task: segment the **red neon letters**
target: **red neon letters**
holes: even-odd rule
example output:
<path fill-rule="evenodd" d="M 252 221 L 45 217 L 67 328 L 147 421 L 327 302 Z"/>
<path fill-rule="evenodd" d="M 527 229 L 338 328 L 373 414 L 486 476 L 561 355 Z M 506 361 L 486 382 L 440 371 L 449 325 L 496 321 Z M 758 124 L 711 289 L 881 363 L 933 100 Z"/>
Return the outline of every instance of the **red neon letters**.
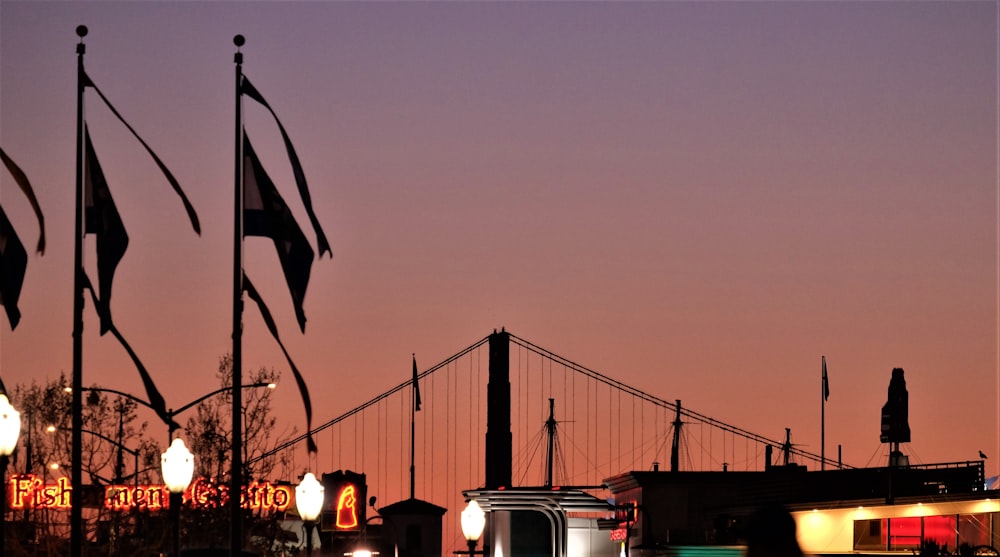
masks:
<path fill-rule="evenodd" d="M 57 479 L 55 484 L 45 484 L 42 479 L 30 474 L 11 476 L 7 489 L 7 496 L 11 509 L 41 508 L 67 509 L 71 507 L 72 488 L 65 477 Z M 116 511 L 125 511 L 136 509 L 143 511 L 156 511 L 169 507 L 169 492 L 164 485 L 110 485 L 105 488 L 104 501 L 105 508 Z M 285 511 L 292 502 L 293 487 L 256 481 L 249 484 L 241 493 L 242 506 L 247 509 L 266 511 Z M 209 507 L 225 505 L 228 500 L 228 486 L 215 484 L 208 479 L 196 479 L 184 494 L 183 501 L 191 507 Z"/>

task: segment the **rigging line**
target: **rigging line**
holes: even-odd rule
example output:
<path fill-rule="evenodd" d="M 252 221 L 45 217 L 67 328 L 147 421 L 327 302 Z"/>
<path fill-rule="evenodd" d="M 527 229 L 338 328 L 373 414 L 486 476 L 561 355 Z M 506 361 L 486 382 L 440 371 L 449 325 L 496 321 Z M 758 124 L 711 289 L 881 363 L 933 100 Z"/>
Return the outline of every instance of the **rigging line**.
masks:
<path fill-rule="evenodd" d="M 589 466 L 586 473 L 589 474 L 594 470 L 600 469 L 596 462 L 592 461 L 590 458 L 590 453 L 581 451 L 579 446 L 570 439 L 569 443 L 572 448 L 576 450 L 574 454 L 580 454 Z M 589 480 L 589 476 L 585 475 L 584 478 L 585 480 Z"/>
<path fill-rule="evenodd" d="M 517 336 L 509 332 L 511 340 L 527 349 L 571 366 L 577 371 L 608 385 L 628 392 L 650 403 L 663 405 L 674 410 L 676 405 L 665 400 L 613 379 L 605 375 L 585 367 Z M 749 437 L 757 442 L 782 445 L 781 443 L 739 427 L 722 422 L 710 417 L 682 407 L 681 413 L 688 417 L 700 419 L 721 430 Z M 789 452 L 814 461 L 821 461 L 822 457 L 804 450 L 793 447 Z M 844 468 L 854 468 L 848 466 Z"/>
<path fill-rule="evenodd" d="M 534 458 L 543 442 L 545 437 L 545 430 L 544 427 L 531 440 L 530 452 L 529 453 L 527 445 L 524 450 L 527 455 L 527 461 L 523 458 L 519 457 L 517 464 L 522 467 L 522 472 L 519 484 L 523 486 L 531 467 L 530 465 L 534 462 Z M 542 485 L 544 483 L 539 481 L 538 485 Z"/>
<path fill-rule="evenodd" d="M 284 450 L 307 439 L 310 433 L 318 433 L 380 401 L 402 390 L 412 388 L 412 377 L 396 386 L 355 408 L 321 425 L 314 428 L 308 432 L 279 445 L 271 450 L 250 460 L 249 465 L 266 457 Z M 450 362 L 458 359 L 488 342 L 489 337 L 485 337 L 466 348 L 421 373 L 417 375 L 418 380 L 423 378 L 433 373 Z"/>

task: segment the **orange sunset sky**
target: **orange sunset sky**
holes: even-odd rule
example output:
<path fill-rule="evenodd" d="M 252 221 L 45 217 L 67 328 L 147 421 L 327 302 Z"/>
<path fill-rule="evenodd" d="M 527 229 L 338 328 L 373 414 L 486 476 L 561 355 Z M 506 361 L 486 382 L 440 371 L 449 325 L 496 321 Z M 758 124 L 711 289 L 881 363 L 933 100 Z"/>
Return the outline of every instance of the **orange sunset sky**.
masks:
<path fill-rule="evenodd" d="M 76 25 L 88 25 L 85 64 L 89 75 L 176 176 L 201 218 L 203 235 L 193 233 L 179 202 L 149 157 L 92 91 L 85 97 L 88 126 L 131 241 L 114 281 L 114 318 L 155 378 L 170 407 L 214 389 L 217 360 L 231 349 L 234 101 L 233 35 L 244 34 L 244 70 L 280 116 L 302 160 L 315 208 L 335 254 L 314 263 L 305 303 L 307 331 L 300 334 L 273 247 L 264 237 L 246 240 L 246 268 L 270 306 L 287 347 L 310 385 L 317 425 L 408 379 L 412 352 L 424 370 L 500 327 L 627 384 L 769 438 L 782 438 L 787 426 L 806 451 L 820 452 L 820 360 L 827 357 L 831 392 L 826 408 L 826 453 L 856 467 L 882 465 L 888 450 L 879 443 L 879 418 L 893 367 L 906 369 L 913 442 L 903 448 L 916 463 L 974 460 L 984 450 L 988 476 L 998 473 L 998 2 L 22 2 L 0 1 L 0 145 L 30 177 L 45 216 L 48 250 L 30 254 L 17 330 L 0 317 L 0 375 L 9 388 L 71 372 Z M 286 362 L 251 306 L 245 314 L 244 364 L 284 371 L 275 399 L 283 427 L 305 428 L 304 414 Z M 97 315 L 85 310 L 84 381 L 142 395 L 140 378 L 114 338 L 99 336 Z M 276 126 L 263 108 L 247 102 L 245 124 L 265 165 L 312 241 Z M 0 202 L 30 253 L 39 232 L 31 207 L 7 173 L 0 175 Z M 85 267 L 96 278 L 93 237 L 87 237 Z M 323 438 L 317 459 L 324 468 L 335 448 Z"/>

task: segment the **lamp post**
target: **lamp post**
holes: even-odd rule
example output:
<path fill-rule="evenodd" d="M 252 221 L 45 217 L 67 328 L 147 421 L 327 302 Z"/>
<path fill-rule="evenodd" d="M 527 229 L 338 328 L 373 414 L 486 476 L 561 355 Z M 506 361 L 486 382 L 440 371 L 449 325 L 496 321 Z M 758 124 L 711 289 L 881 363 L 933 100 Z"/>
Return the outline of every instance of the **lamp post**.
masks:
<path fill-rule="evenodd" d="M 163 479 L 170 493 L 170 506 L 174 521 L 175 536 L 174 543 L 174 556 L 178 557 L 181 545 L 180 510 L 184 493 L 191 481 L 194 470 L 194 457 L 184 444 L 183 439 L 175 438 L 166 452 L 162 453 L 161 462 Z"/>
<path fill-rule="evenodd" d="M 476 546 L 485 528 L 485 513 L 481 507 L 475 499 L 470 499 L 469 503 L 465 509 L 461 512 L 461 525 L 463 534 L 467 541 L 470 557 L 474 555 L 476 551 Z"/>
<path fill-rule="evenodd" d="M 6 477 L 9 458 L 13 451 L 18 439 L 20 431 L 20 414 L 11 405 L 5 393 L 0 395 L 0 479 L 3 483 L 2 496 L 0 496 L 0 554 L 5 554 L 6 504 Z"/>
<path fill-rule="evenodd" d="M 295 490 L 296 498 L 296 507 L 300 517 L 303 521 L 306 532 L 306 555 L 311 557 L 313 548 L 312 539 L 315 522 L 321 512 L 324 500 L 325 488 L 316 478 L 312 472 L 305 474 Z"/>

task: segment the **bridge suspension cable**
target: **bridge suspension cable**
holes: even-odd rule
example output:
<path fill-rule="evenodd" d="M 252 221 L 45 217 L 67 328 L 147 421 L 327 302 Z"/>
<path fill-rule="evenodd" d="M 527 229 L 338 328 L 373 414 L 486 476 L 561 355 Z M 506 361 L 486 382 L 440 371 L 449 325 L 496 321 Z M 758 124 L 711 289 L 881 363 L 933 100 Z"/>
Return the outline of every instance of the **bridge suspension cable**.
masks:
<path fill-rule="evenodd" d="M 410 388 L 413 382 L 411 378 L 355 408 L 338 416 L 323 424 L 312 429 L 311 433 L 315 434 L 325 430 L 357 414 L 400 391 Z M 428 369 L 418 374 L 417 379 L 422 379 L 440 369 L 470 353 L 488 342 L 489 337 L 487 336 L 448 358 Z M 247 461 L 248 465 L 283 451 L 304 441 L 309 437 L 309 431 L 275 447 L 271 450 Z"/>
<path fill-rule="evenodd" d="M 510 333 L 511 342 L 525 349 L 556 362 L 590 378 L 652 404 L 675 411 L 678 409 L 676 404 L 623 383 L 559 355 L 551 351 Z M 777 441 L 754 433 L 739 427 L 728 424 L 686 408 L 680 408 L 681 415 L 706 424 L 723 431 L 762 444 L 769 445 L 786 450 L 791 454 L 816 462 L 821 462 L 825 459 L 821 456 L 801 449 L 782 441 Z M 827 463 L 836 464 L 836 462 L 826 459 Z"/>

